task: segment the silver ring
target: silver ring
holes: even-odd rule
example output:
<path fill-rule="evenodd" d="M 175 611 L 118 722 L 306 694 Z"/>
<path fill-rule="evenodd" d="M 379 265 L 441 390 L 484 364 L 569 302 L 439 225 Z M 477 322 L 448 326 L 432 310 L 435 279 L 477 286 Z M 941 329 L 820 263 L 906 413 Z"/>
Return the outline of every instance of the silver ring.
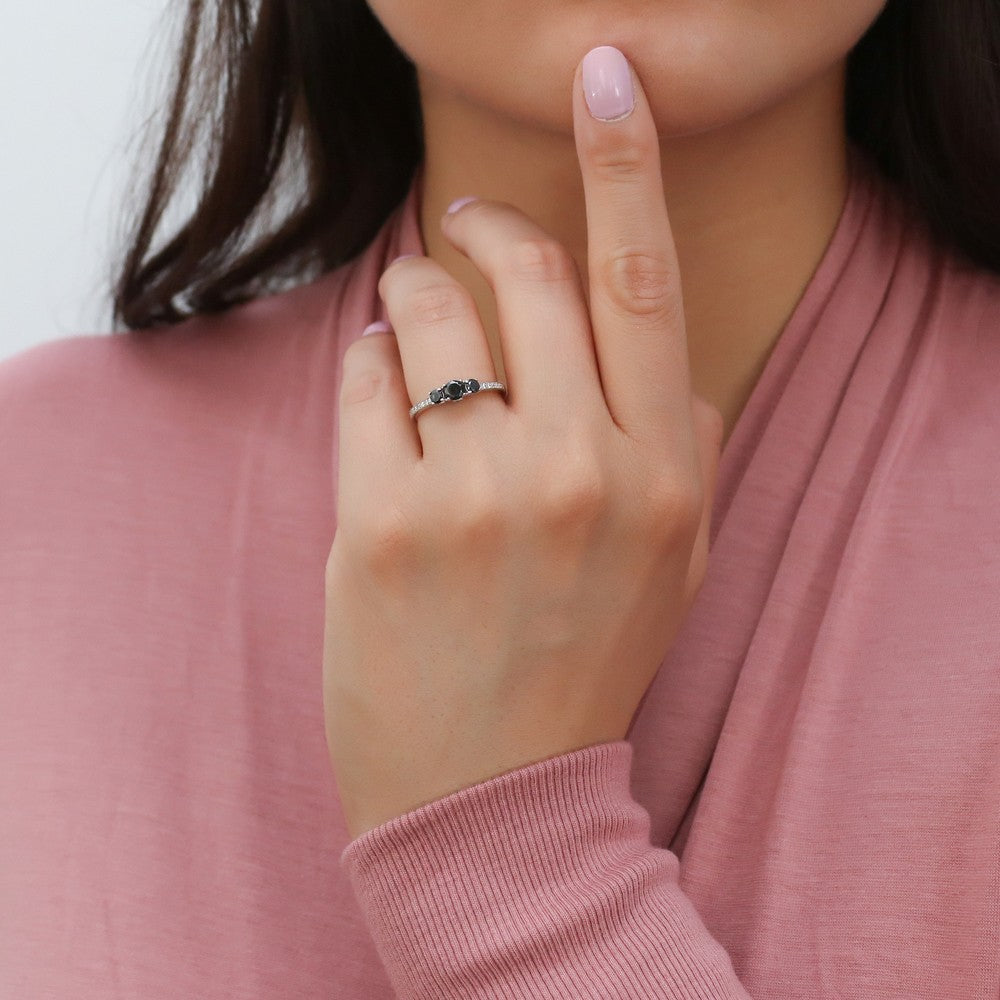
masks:
<path fill-rule="evenodd" d="M 487 390 L 497 390 L 506 394 L 506 386 L 500 382 L 481 382 L 475 379 L 452 379 L 440 387 L 432 390 L 427 397 L 411 407 L 409 414 L 411 418 L 415 418 L 420 412 L 429 407 L 459 400 L 465 396 Z"/>

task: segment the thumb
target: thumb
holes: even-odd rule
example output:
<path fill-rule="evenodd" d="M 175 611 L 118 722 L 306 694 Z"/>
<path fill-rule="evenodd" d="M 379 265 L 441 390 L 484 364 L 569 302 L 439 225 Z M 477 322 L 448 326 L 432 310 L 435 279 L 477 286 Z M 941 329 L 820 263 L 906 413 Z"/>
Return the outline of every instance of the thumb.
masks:
<path fill-rule="evenodd" d="M 687 602 L 685 610 L 689 609 L 702 585 L 707 572 L 711 521 L 714 504 L 725 426 L 724 418 L 717 408 L 692 391 L 691 400 L 692 419 L 699 458 L 704 495 L 702 517 L 692 551 L 688 574 L 686 594 Z"/>

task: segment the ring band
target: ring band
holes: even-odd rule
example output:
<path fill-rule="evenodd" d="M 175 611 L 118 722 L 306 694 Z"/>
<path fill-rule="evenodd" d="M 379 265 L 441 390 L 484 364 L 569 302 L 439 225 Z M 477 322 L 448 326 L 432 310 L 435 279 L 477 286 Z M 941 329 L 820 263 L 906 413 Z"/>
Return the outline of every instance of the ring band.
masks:
<path fill-rule="evenodd" d="M 481 382 L 475 379 L 452 379 L 440 387 L 432 390 L 427 397 L 411 407 L 409 414 L 411 418 L 415 418 L 426 408 L 448 402 L 456 401 L 466 396 L 486 390 L 497 390 L 506 394 L 507 389 L 503 383 L 491 381 Z"/>

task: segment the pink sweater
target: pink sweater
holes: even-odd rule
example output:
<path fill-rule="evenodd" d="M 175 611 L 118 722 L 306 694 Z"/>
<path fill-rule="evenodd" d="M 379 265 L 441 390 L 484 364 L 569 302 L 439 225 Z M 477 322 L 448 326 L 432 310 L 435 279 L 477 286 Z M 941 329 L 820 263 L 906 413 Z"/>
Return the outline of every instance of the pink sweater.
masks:
<path fill-rule="evenodd" d="M 339 367 L 346 345 L 383 312 L 375 284 L 385 264 L 403 251 L 421 251 L 418 182 L 363 255 L 312 283 L 208 318 L 195 318 L 145 344 L 127 335 L 70 337 L 26 350 L 0 366 L 0 997 L 16 1000 L 338 1000 L 540 998 L 997 1000 L 1000 976 L 1000 281 L 937 250 L 859 159 L 838 229 L 784 331 L 722 456 L 707 581 L 624 741 L 593 746 L 510 772 L 417 809 L 348 842 L 325 745 L 321 698 L 324 568 L 336 524 L 332 490 Z"/>

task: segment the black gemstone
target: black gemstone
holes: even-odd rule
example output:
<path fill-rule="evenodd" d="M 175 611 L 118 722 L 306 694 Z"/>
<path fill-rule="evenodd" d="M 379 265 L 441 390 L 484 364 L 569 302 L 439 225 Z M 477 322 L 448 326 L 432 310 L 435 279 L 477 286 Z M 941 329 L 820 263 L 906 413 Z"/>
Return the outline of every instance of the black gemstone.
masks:
<path fill-rule="evenodd" d="M 434 389 L 429 393 L 429 397 L 432 403 L 436 404 L 442 402 L 444 398 L 443 393 L 438 389 Z"/>
<path fill-rule="evenodd" d="M 455 380 L 451 380 L 444 387 L 444 391 L 450 400 L 457 400 L 463 395 L 464 391 L 462 382 Z"/>
<path fill-rule="evenodd" d="M 467 384 L 469 391 L 473 393 L 478 392 L 480 388 L 480 382 L 474 379 L 468 379 Z"/>

